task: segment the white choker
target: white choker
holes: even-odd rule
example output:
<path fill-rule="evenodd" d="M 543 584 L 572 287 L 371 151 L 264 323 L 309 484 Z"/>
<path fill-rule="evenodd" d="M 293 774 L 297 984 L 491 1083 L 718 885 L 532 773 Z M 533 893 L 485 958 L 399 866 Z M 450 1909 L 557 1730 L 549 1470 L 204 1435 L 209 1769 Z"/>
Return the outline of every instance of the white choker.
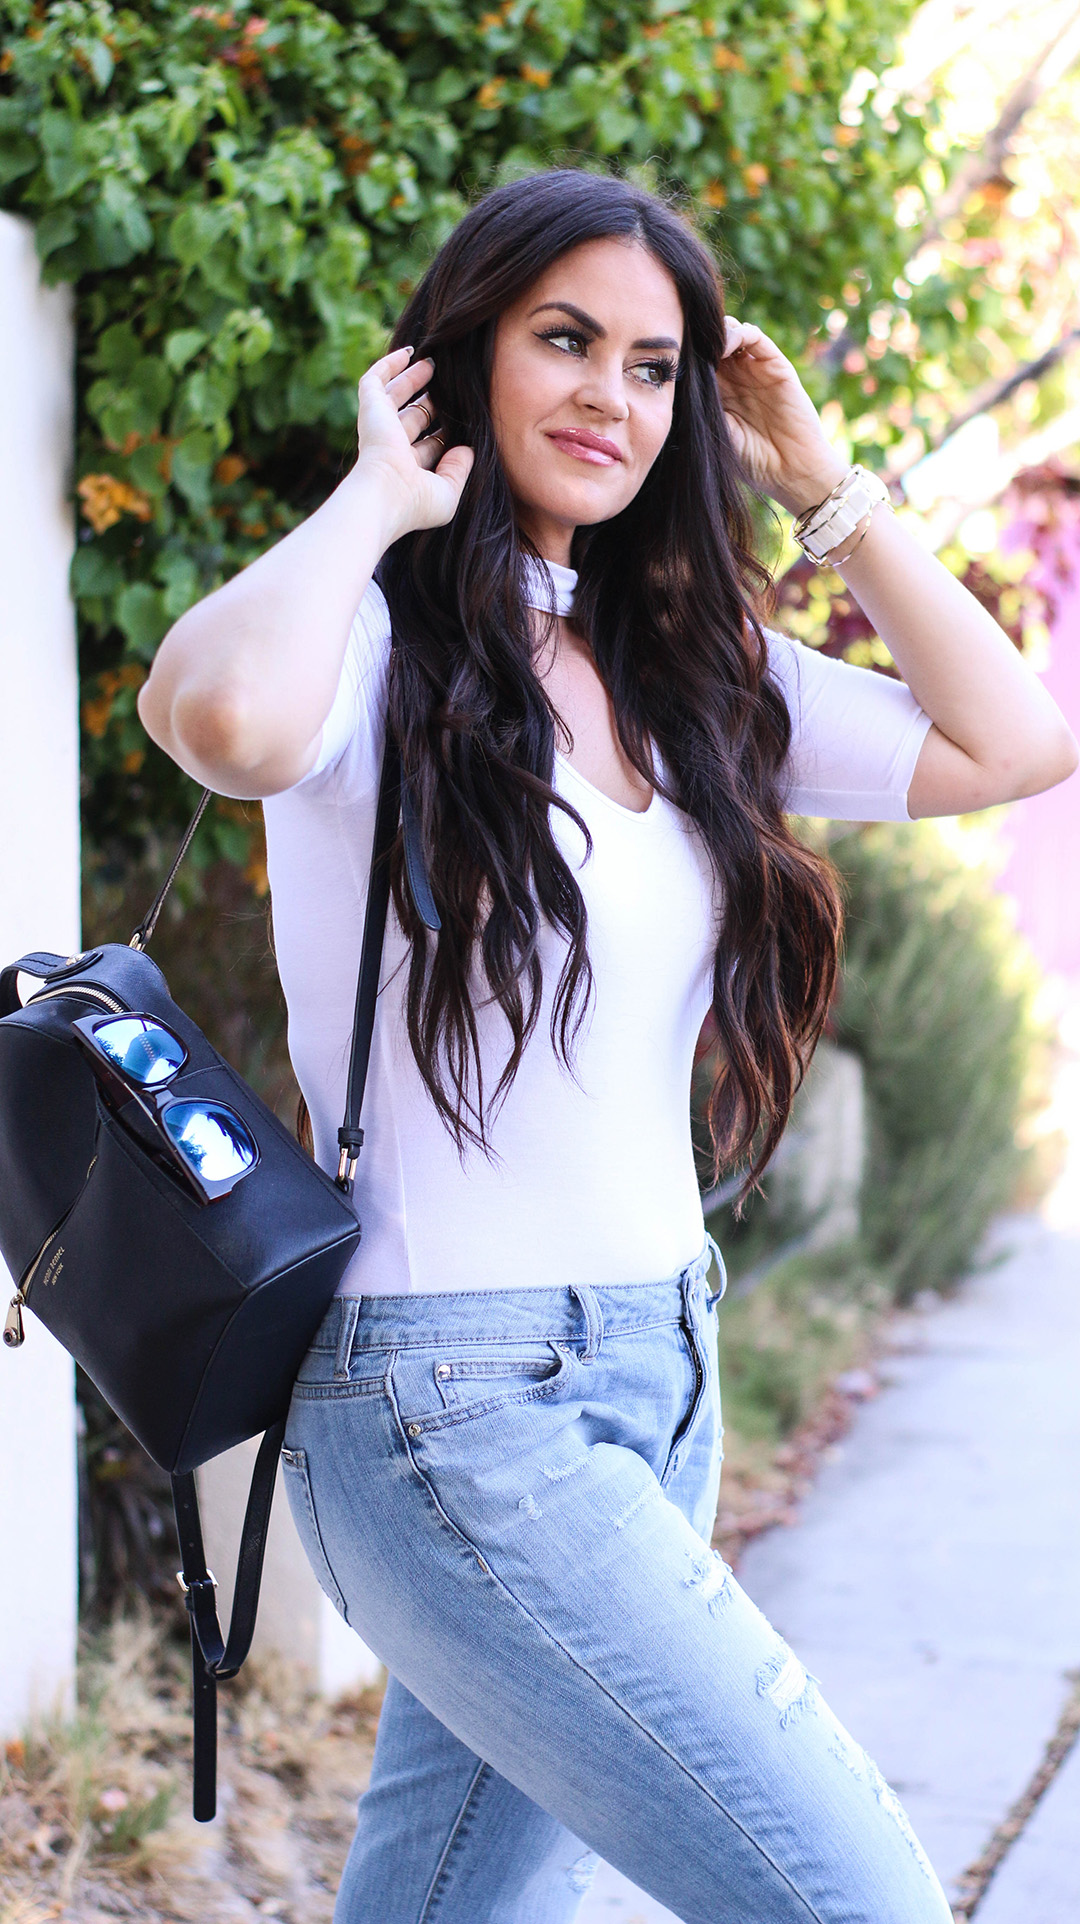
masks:
<path fill-rule="evenodd" d="M 574 597 L 578 576 L 576 570 L 545 560 L 539 561 L 527 554 L 522 556 L 522 589 L 525 605 L 549 614 L 554 611 L 560 617 L 569 616 L 573 610 Z"/>

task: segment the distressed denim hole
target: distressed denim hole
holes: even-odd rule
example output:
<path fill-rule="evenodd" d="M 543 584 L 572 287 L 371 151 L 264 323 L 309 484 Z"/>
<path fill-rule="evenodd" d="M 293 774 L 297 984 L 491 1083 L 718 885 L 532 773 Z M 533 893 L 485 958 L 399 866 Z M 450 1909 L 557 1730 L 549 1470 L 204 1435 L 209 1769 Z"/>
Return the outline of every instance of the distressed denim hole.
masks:
<path fill-rule="evenodd" d="M 543 1474 L 550 1482 L 555 1483 L 562 1481 L 576 1474 L 585 1467 L 589 1460 L 587 1451 L 571 1459 L 565 1464 L 553 1466 L 543 1466 Z"/>
<path fill-rule="evenodd" d="M 659 1487 L 656 1483 L 650 1482 L 645 1484 L 641 1490 L 633 1500 L 613 1521 L 613 1526 L 616 1531 L 620 1531 L 654 1498 L 660 1495 Z"/>
<path fill-rule="evenodd" d="M 693 1558 L 690 1574 L 683 1580 L 684 1586 L 694 1588 L 703 1601 L 707 1604 L 711 1614 L 717 1614 L 723 1608 L 731 1594 L 729 1581 L 733 1572 L 718 1553 L 708 1550 Z"/>
<path fill-rule="evenodd" d="M 813 1686 L 798 1658 L 784 1645 L 757 1673 L 756 1686 L 759 1695 L 767 1695 L 780 1713 L 781 1728 L 786 1728 L 809 1707 Z"/>

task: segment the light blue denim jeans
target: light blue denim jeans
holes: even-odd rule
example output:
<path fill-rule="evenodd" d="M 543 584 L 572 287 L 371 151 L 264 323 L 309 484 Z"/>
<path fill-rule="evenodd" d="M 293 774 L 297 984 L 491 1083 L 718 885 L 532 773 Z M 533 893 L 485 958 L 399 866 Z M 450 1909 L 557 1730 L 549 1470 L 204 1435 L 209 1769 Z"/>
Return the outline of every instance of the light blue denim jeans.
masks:
<path fill-rule="evenodd" d="M 949 1924 L 950 1908 L 894 1794 L 824 1703 L 816 1684 L 708 1545 L 718 1496 L 721 1433 L 709 1248 L 679 1275 L 660 1283 L 336 1299 L 302 1367 L 293 1396 L 283 1462 L 293 1513 L 322 1588 L 390 1672 L 371 1778 L 339 1894 L 334 1924 L 570 1924 L 600 1855 L 690 1924 Z"/>

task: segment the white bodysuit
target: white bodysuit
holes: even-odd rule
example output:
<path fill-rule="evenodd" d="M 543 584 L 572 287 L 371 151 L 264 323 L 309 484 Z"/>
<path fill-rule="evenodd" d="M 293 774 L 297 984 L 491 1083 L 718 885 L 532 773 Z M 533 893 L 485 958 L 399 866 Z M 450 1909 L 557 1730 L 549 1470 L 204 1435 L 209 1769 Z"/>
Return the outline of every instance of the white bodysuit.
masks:
<path fill-rule="evenodd" d="M 545 1000 L 518 1073 L 490 1131 L 494 1159 L 471 1147 L 462 1159 L 425 1090 L 410 1049 L 402 1009 L 407 944 L 390 908 L 354 1197 L 364 1236 L 339 1288 L 353 1295 L 662 1280 L 698 1256 L 705 1236 L 691 1142 L 689 1094 L 695 1045 L 710 1003 L 719 903 L 708 857 L 689 818 L 655 792 L 643 813 L 616 804 L 557 755 L 553 784 L 587 822 L 594 846 L 586 862 L 582 834 L 560 809 L 551 810 L 552 831 L 585 897 L 594 991 L 569 1073 L 551 1048 L 550 1006 L 565 952 L 564 939 L 548 928 L 542 940 Z M 354 620 L 338 689 L 314 767 L 298 785 L 264 802 L 277 963 L 288 1007 L 290 1056 L 310 1111 L 319 1164 L 336 1170 L 384 724 L 390 622 L 383 594 L 372 584 Z M 852 820 L 907 820 L 906 792 L 930 721 L 903 683 L 837 662 L 770 631 L 771 664 L 793 717 L 787 806 L 795 813 Z M 477 1011 L 488 1089 L 493 1088 L 508 1050 L 506 1023 L 496 1004 Z M 551 568 L 563 611 L 576 579 L 570 570 Z M 530 601 L 545 607 L 552 598 L 534 574 Z"/>

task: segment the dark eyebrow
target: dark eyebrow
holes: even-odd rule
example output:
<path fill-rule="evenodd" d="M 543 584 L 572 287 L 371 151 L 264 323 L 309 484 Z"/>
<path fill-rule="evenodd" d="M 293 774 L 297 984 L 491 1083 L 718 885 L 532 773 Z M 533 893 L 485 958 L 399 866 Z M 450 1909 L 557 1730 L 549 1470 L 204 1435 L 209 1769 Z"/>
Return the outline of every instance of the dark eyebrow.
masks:
<path fill-rule="evenodd" d="M 601 324 L 573 304 L 559 301 L 555 301 L 542 304 L 530 311 L 529 317 L 546 310 L 555 310 L 569 316 L 599 339 L 606 339 L 606 331 Z M 672 350 L 679 353 L 681 344 L 670 336 L 639 339 L 630 344 L 633 350 Z"/>

